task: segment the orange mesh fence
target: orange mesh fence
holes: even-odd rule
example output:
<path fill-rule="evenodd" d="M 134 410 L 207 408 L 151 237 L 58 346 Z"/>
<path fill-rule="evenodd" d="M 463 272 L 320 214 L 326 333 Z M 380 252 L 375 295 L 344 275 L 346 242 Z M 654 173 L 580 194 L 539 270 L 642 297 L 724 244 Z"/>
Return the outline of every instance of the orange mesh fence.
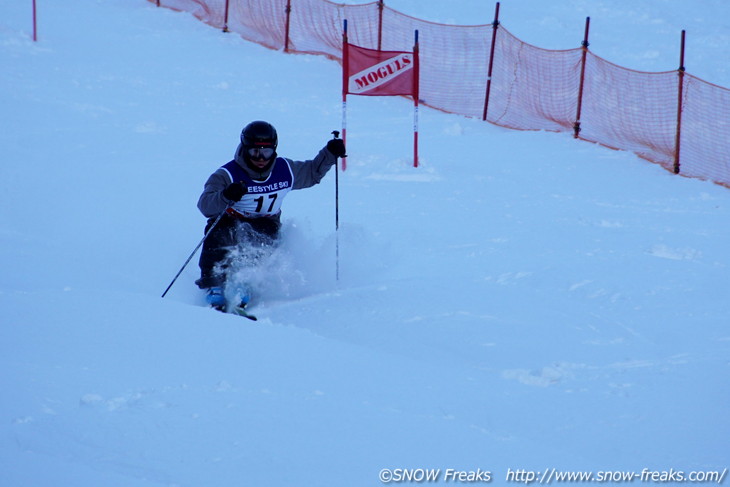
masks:
<path fill-rule="evenodd" d="M 355 44 L 363 41 L 370 42 L 359 36 L 370 34 L 370 30 L 362 27 L 378 22 L 376 4 L 359 5 L 346 7 L 323 0 L 295 0 L 290 17 L 290 34 L 288 52 L 295 52 L 325 55 L 333 59 L 341 60 L 342 54 L 342 39 L 343 22 L 346 18 L 358 28 L 353 30 L 349 35 L 359 40 Z"/>
<path fill-rule="evenodd" d="M 730 90 L 704 81 L 690 75 L 685 75 L 684 87 L 680 154 L 681 174 L 707 179 L 730 186 Z"/>
<path fill-rule="evenodd" d="M 489 55 L 491 26 L 472 26 L 453 28 L 440 24 L 431 23 L 405 15 L 385 7 L 383 14 L 382 50 L 412 50 L 415 30 L 419 30 L 419 93 L 420 103 L 448 112 L 474 117 L 481 117 L 486 87 L 487 66 Z"/>
<path fill-rule="evenodd" d="M 660 164 L 667 169 L 673 169 L 677 126 L 678 72 L 650 73 L 634 71 L 614 65 L 597 56 L 589 54 L 586 61 L 586 71 L 580 137 L 586 140 L 597 142 L 610 147 L 632 151 L 649 160 Z"/>
<path fill-rule="evenodd" d="M 225 4 L 225 0 L 168 0 L 164 1 L 156 0 L 147 0 L 160 6 L 164 6 L 176 10 L 188 12 L 192 13 L 198 19 L 211 25 L 222 29 L 224 26 Z"/>
<path fill-rule="evenodd" d="M 244 38 L 270 48 L 276 49 L 283 45 L 285 38 L 285 32 L 286 12 L 281 9 L 277 2 L 271 2 L 256 0 L 236 0 L 230 2 L 228 15 L 225 24 L 225 28 L 230 31 L 242 34 Z M 225 0 L 214 0 L 217 4 L 225 6 Z"/>
<path fill-rule="evenodd" d="M 523 42 L 499 25 L 492 45 L 493 25 L 459 26 L 433 23 L 405 15 L 378 2 L 356 5 L 344 5 L 322 0 L 147 0 L 158 5 L 189 12 L 212 26 L 237 33 L 246 39 L 270 48 L 290 52 L 322 55 L 341 61 L 343 20 L 348 19 L 348 39 L 351 44 L 372 49 L 410 51 L 414 45 L 414 30 L 419 30 L 420 76 L 420 103 L 446 112 L 481 118 L 498 125 L 520 130 L 544 130 L 573 133 L 582 139 L 617 149 L 632 151 L 643 158 L 686 176 L 707 179 L 730 187 L 730 90 L 679 72 L 648 73 L 627 69 L 604 60 L 586 49 L 580 48 L 565 50 L 547 50 Z M 488 75 L 492 47 L 494 51 L 491 79 Z"/>
<path fill-rule="evenodd" d="M 581 49 L 558 51 L 541 49 L 521 41 L 500 26 L 496 40 L 491 88 L 487 116 L 487 120 L 499 125 L 516 129 L 538 129 L 558 131 L 572 130 L 576 115 L 580 77 Z"/>

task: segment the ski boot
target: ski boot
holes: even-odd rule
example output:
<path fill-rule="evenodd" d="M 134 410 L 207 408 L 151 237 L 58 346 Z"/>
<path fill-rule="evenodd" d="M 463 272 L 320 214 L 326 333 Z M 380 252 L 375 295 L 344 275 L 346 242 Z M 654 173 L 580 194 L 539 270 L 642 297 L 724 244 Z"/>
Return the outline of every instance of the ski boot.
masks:
<path fill-rule="evenodd" d="M 225 311 L 226 305 L 226 301 L 223 288 L 218 286 L 214 286 L 207 289 L 206 302 L 212 307 L 220 311 Z"/>

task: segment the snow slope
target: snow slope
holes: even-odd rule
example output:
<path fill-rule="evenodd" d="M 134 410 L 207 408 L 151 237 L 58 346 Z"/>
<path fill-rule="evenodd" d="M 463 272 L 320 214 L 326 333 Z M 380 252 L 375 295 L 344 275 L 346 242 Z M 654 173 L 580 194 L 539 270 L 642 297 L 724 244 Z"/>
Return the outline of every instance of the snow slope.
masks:
<path fill-rule="evenodd" d="M 0 209 L 0 486 L 107 486 L 378 485 L 381 468 L 489 470 L 494 485 L 505 485 L 509 470 L 721 471 L 730 466 L 728 274 L 730 191 L 710 183 L 677 177 L 630 154 L 608 150 L 556 134 L 514 131 L 425 109 L 421 111 L 421 168 L 411 169 L 411 104 L 404 99 L 348 98 L 348 170 L 340 175 L 340 232 L 334 232 L 334 173 L 316 188 L 290 194 L 284 206 L 284 244 L 260 274 L 262 298 L 258 323 L 204 309 L 193 261 L 164 300 L 160 295 L 201 237 L 204 221 L 194 206 L 207 175 L 232 156 L 241 127 L 251 119 L 268 119 L 279 129 L 281 155 L 312 158 L 340 124 L 339 65 L 319 57 L 283 55 L 218 32 L 186 15 L 141 1 L 81 0 L 39 3 L 39 43 L 31 42 L 29 1 L 0 5 L 1 204 Z M 506 1 L 502 5 L 501 22 L 522 39 L 547 48 L 573 48 L 581 40 L 584 17 L 592 16 L 592 50 L 618 64 L 645 71 L 675 69 L 680 29 L 688 29 L 688 72 L 727 87 L 729 5 L 723 1 L 641 1 Z M 491 22 L 493 4 L 391 0 L 387 5 L 427 20 L 465 24 Z M 340 244 L 340 281 L 335 281 L 335 246 Z"/>

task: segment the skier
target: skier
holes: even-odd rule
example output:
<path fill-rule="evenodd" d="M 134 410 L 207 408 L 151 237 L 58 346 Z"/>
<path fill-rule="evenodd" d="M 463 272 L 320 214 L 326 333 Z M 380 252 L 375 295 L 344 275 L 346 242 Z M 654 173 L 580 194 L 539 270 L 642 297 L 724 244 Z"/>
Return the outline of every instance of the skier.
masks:
<path fill-rule="evenodd" d="M 216 170 L 207 180 L 197 205 L 202 214 L 208 219 L 205 232 L 211 231 L 204 242 L 199 262 L 201 277 L 196 282 L 199 288 L 207 290 L 206 300 L 212 307 L 225 311 L 227 303 L 225 295 L 226 271 L 230 263 L 230 252 L 237 246 L 270 246 L 277 242 L 281 225 L 280 220 L 282 201 L 289 191 L 311 187 L 319 183 L 339 157 L 346 157 L 344 141 L 337 138 L 331 139 L 313 160 L 297 161 L 277 156 L 276 152 L 278 141 L 277 131 L 270 123 L 263 121 L 253 121 L 243 128 L 234 159 Z M 250 297 L 246 292 L 234 306 L 242 308 L 249 302 Z M 220 215 L 219 223 L 211 230 L 211 226 Z"/>

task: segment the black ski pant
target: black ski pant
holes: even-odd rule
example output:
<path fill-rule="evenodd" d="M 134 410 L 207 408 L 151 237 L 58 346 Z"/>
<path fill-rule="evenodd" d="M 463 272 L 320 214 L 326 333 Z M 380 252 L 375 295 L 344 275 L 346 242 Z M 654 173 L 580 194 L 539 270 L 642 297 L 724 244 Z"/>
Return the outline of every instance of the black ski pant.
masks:
<path fill-rule="evenodd" d="M 273 245 L 278 239 L 281 225 L 279 216 L 255 218 L 244 218 L 225 214 L 220 219 L 203 243 L 199 264 L 202 276 L 196 282 L 199 288 L 204 289 L 225 284 L 230 252 L 238 246 L 254 245 L 258 246 Z M 208 232 L 215 221 L 214 217 L 207 221 L 204 233 Z"/>

